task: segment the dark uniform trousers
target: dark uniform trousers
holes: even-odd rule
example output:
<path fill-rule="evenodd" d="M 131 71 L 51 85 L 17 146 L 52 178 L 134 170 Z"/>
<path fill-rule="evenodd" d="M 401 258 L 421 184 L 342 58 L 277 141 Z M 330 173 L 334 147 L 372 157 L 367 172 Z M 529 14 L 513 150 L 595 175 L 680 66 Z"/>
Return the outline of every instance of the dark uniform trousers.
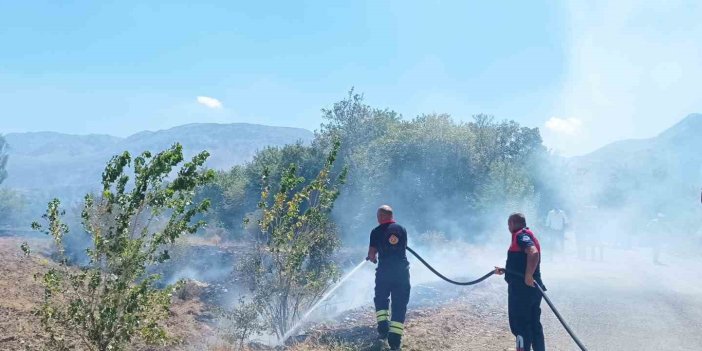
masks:
<path fill-rule="evenodd" d="M 521 336 L 523 340 L 524 350 L 545 351 L 545 344 L 542 324 L 540 322 L 541 309 L 540 306 L 542 298 L 541 294 L 537 288 L 528 286 L 520 281 L 508 283 L 508 311 L 510 328 L 512 333 L 517 337 Z"/>
<path fill-rule="evenodd" d="M 411 288 L 410 284 L 409 267 L 405 264 L 397 264 L 380 267 L 376 270 L 375 287 L 375 296 L 374 300 L 378 325 L 378 331 L 381 336 L 387 335 L 389 346 L 393 348 L 399 347 L 403 333 L 406 312 Z"/>

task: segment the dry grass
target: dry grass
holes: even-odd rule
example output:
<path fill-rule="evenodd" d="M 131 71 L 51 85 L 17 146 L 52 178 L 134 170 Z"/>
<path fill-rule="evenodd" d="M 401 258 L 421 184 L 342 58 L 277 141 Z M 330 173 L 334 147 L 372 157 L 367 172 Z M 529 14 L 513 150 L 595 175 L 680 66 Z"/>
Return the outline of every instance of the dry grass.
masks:
<path fill-rule="evenodd" d="M 513 339 L 508 329 L 506 311 L 506 288 L 501 281 L 495 280 L 481 285 L 479 289 L 465 289 L 460 297 L 437 307 L 423 308 L 410 308 L 405 327 L 404 351 L 432 350 L 466 350 L 501 351 L 513 349 Z M 42 289 L 34 279 L 32 274 L 44 271 L 55 263 L 40 255 L 29 258 L 23 257 L 19 247 L 21 240 L 16 238 L 0 238 L 0 255 L 3 259 L 0 272 L 0 350 L 39 350 L 43 340 L 43 333 L 37 319 L 30 312 L 41 301 Z M 298 339 L 296 344 L 284 348 L 288 351 L 387 351 L 387 344 L 376 341 L 374 314 L 371 306 L 349 312 L 332 322 L 315 326 L 307 335 Z M 167 329 L 174 338 L 170 345 L 159 347 L 134 346 L 133 350 L 240 351 L 219 338 L 209 307 L 196 297 L 184 300 L 176 299 L 172 305 L 170 317 L 166 322 Z M 245 351 L 281 350 L 259 345 L 249 345 Z M 35 242 L 31 244 L 35 252 L 45 250 L 46 242 Z M 566 349 L 556 347 L 550 349 Z"/>
<path fill-rule="evenodd" d="M 24 257 L 20 248 L 21 240 L 13 238 L 2 237 L 0 241 L 0 256 L 2 260 L 0 267 L 0 314 L 0 350 L 33 350 L 38 349 L 43 339 L 43 333 L 39 325 L 38 319 L 32 315 L 32 310 L 41 300 L 43 291 L 34 279 L 34 274 L 42 272 L 52 266 L 53 262 L 41 257 Z M 31 244 L 33 250 L 40 251 L 47 244 L 34 240 Z"/>
<path fill-rule="evenodd" d="M 508 329 L 506 313 L 503 307 L 498 306 L 499 301 L 494 298 L 505 293 L 499 283 L 471 291 L 468 295 L 449 304 L 431 308 L 411 309 L 408 314 L 403 341 L 403 350 L 408 351 L 431 350 L 459 350 L 504 351 L 513 348 L 513 338 Z M 377 342 L 373 318 L 374 314 L 370 307 L 347 314 L 338 324 L 316 326 L 303 341 L 292 347 L 291 351 L 353 350 L 370 351 L 378 351 L 387 350 L 387 343 Z"/>
<path fill-rule="evenodd" d="M 33 309 L 41 303 L 43 290 L 38 282 L 34 278 L 34 274 L 43 272 L 56 264 L 45 256 L 37 253 L 48 252 L 48 241 L 34 240 L 30 244 L 34 253 L 29 257 L 24 257 L 20 249 L 21 239 L 9 237 L 0 237 L 0 256 L 2 260 L 0 267 L 0 312 L 0 350 L 39 350 L 45 339 L 39 320 L 32 313 Z M 198 298 L 186 300 L 176 299 L 172 305 L 170 317 L 166 322 L 166 327 L 173 339 L 171 344 L 163 347 L 148 347 L 135 345 L 133 349 L 154 350 L 169 350 L 184 349 L 215 333 L 204 321 L 211 316 L 206 307 Z"/>

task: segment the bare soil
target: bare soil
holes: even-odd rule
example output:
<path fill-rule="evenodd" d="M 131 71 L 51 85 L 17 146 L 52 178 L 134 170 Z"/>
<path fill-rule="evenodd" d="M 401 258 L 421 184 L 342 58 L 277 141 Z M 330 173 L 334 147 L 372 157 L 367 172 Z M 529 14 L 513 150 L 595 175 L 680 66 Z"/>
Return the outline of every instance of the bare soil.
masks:
<path fill-rule="evenodd" d="M 702 272 L 696 270 L 699 258 L 689 259 L 669 255 L 663 259 L 667 265 L 652 265 L 648 252 L 627 250 L 611 250 L 603 262 L 580 261 L 572 257 L 543 262 L 542 267 L 551 298 L 590 350 L 664 350 L 689 351 L 702 349 L 702 284 Z M 514 350 L 513 338 L 508 329 L 506 286 L 501 278 L 493 278 L 475 287 L 454 287 L 441 282 L 416 284 L 405 327 L 404 350 L 460 350 L 497 351 Z M 42 290 L 33 277 L 34 273 L 43 272 L 54 264 L 46 254 L 46 241 L 37 241 L 30 243 L 37 254 L 30 258 L 23 257 L 20 249 L 21 239 L 10 237 L 0 237 L 0 328 L 0 350 L 39 350 L 43 340 L 43 333 L 31 310 L 41 301 Z M 376 341 L 374 314 L 370 299 L 365 307 L 341 313 L 330 321 L 311 323 L 284 348 L 250 344 L 250 350 L 329 351 L 353 350 L 374 351 L 386 350 L 388 345 Z M 134 350 L 193 350 L 231 351 L 235 349 L 219 341 L 211 309 L 214 293 L 205 291 L 201 297 L 190 293 L 187 300 L 176 299 L 166 325 L 174 340 L 170 345 L 154 348 L 134 346 Z M 542 321 L 544 325 L 548 350 L 578 350 L 544 302 L 542 303 Z M 210 285 L 221 291 L 230 287 Z"/>
<path fill-rule="evenodd" d="M 478 350 L 495 351 L 514 350 L 514 339 L 509 330 L 507 322 L 506 299 L 506 288 L 502 282 L 496 279 L 479 287 L 467 288 L 457 297 L 446 303 L 431 307 L 415 307 L 408 312 L 403 341 L 403 350 L 413 351 L 424 350 Z M 374 312 L 370 307 L 353 311 L 340 318 L 337 322 L 315 326 L 303 336 L 296 338 L 297 345 L 291 346 L 292 351 L 351 350 L 378 351 L 387 349 L 387 343 L 376 341 Z M 549 350 L 570 350 L 568 340 L 561 335 L 560 330 L 547 327 L 547 338 L 550 342 Z M 547 315 L 543 322 L 550 327 L 555 321 Z"/>
<path fill-rule="evenodd" d="M 35 280 L 34 275 L 45 271 L 56 264 L 47 257 L 48 242 L 44 240 L 34 240 L 30 242 L 33 252 L 38 253 L 26 258 L 19 249 L 23 240 L 15 237 L 0 237 L 0 255 L 2 262 L 0 269 L 0 350 L 40 350 L 45 340 L 38 318 L 33 315 L 32 310 L 41 303 L 43 291 L 39 283 Z M 187 300 L 175 299 L 171 309 L 171 316 L 166 322 L 166 327 L 172 338 L 171 344 L 160 347 L 154 347 L 134 346 L 134 349 L 153 350 L 168 350 L 183 349 L 193 341 L 214 334 L 213 330 L 205 321 L 211 319 L 211 315 L 206 305 L 195 298 Z"/>

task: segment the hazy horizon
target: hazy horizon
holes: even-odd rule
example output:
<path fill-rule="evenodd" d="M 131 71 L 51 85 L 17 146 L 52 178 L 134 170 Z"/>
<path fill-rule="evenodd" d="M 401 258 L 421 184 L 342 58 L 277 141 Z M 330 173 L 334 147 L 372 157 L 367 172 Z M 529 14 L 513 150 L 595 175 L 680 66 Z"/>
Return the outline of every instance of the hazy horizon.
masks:
<path fill-rule="evenodd" d="M 523 4 L 470 4 L 454 1 L 386 3 L 364 2 L 338 5 L 315 1 L 271 7 L 258 4 L 235 4 L 222 1 L 193 5 L 175 3 L 164 6 L 136 3 L 105 4 L 7 3 L 0 5 L 0 38 L 5 44 L 0 60 L 0 109 L 2 133 L 48 131 L 72 134 L 105 134 L 123 137 L 145 130 L 160 130 L 191 123 L 249 123 L 316 130 L 321 122 L 320 110 L 343 98 L 350 87 L 364 93 L 370 106 L 393 109 L 409 119 L 424 113 L 450 113 L 457 121 L 469 121 L 472 115 L 483 113 L 541 128 L 545 144 L 565 155 L 584 154 L 617 140 L 652 137 L 689 114 L 702 112 L 702 102 L 694 93 L 702 75 L 702 43 L 701 4 L 688 0 L 640 3 L 633 1 L 553 4 L 545 1 Z"/>
<path fill-rule="evenodd" d="M 107 133 L 70 133 L 48 130 L 24 131 L 18 131 L 5 133 L 1 133 L 0 135 L 15 134 L 50 133 L 55 133 L 73 136 L 102 136 L 113 137 L 121 139 L 125 139 L 143 133 L 156 133 L 190 125 L 204 124 L 207 125 L 257 125 L 275 128 L 287 128 L 307 131 L 313 133 L 320 128 L 309 129 L 295 126 L 273 125 L 248 122 L 192 122 L 159 129 L 142 130 L 126 135 L 118 135 Z M 649 136 L 626 138 L 614 140 L 606 144 L 600 146 L 593 150 L 580 154 L 570 154 L 564 156 L 572 157 L 583 156 L 596 151 L 613 143 L 630 140 L 641 140 L 653 138 L 673 127 L 687 118 L 693 115 L 700 115 L 700 113 L 691 113 L 681 117 L 679 121 L 675 121 L 669 126 L 665 127 L 661 130 Z M 539 127 L 543 137 L 544 127 Z M 551 149 L 553 152 L 562 153 L 556 149 Z M 531 126 L 527 125 L 527 127 L 537 127 L 539 126 Z M 546 146 L 551 147 L 548 143 Z"/>
<path fill-rule="evenodd" d="M 133 133 L 125 135 L 120 135 L 109 133 L 69 133 L 51 130 L 20 131 L 4 132 L 0 135 L 15 134 L 47 133 L 55 133 L 74 136 L 89 136 L 93 135 L 114 137 L 123 139 L 142 133 L 154 133 L 192 125 L 250 125 L 277 128 L 288 128 L 308 131 L 312 133 L 315 130 L 310 130 L 305 128 L 293 126 L 272 125 L 248 122 L 194 122 L 190 123 L 186 123 L 158 129 L 147 129 L 136 131 Z"/>

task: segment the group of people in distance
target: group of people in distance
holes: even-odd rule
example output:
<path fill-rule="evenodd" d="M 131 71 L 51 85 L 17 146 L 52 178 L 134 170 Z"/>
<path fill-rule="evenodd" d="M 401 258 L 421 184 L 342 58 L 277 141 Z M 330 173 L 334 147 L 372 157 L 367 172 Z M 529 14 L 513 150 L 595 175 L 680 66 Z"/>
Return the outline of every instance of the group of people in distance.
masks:
<path fill-rule="evenodd" d="M 547 255 L 544 259 L 553 260 L 555 255 L 564 254 L 566 250 L 566 231 L 570 235 L 569 239 L 573 241 L 572 245 L 576 247 L 577 257 L 582 260 L 599 261 L 605 261 L 605 247 L 609 246 L 627 249 L 631 249 L 636 247 L 650 251 L 651 263 L 662 266 L 661 257 L 664 247 L 665 240 L 659 240 L 660 237 L 667 237 L 673 233 L 669 219 L 662 213 L 656 212 L 646 221 L 641 222 L 639 227 L 634 231 L 628 231 L 622 227 L 621 217 L 609 211 L 591 205 L 581 207 L 576 213 L 578 218 L 585 219 L 573 226 L 563 209 L 554 208 L 549 211 L 541 228 L 542 234 L 542 239 Z"/>

